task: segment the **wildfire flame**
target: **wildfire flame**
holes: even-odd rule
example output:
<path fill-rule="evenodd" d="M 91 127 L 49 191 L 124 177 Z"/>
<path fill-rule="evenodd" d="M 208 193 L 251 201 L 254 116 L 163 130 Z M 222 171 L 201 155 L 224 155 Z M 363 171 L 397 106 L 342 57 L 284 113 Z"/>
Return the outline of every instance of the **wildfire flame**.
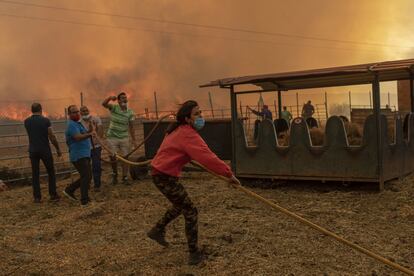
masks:
<path fill-rule="evenodd" d="M 0 113 L 0 119 L 8 121 L 22 121 L 24 120 L 32 114 L 30 110 L 25 107 L 20 106 L 22 105 L 8 105 L 2 107 Z M 47 117 L 50 115 L 47 112 L 43 111 L 42 114 Z"/>

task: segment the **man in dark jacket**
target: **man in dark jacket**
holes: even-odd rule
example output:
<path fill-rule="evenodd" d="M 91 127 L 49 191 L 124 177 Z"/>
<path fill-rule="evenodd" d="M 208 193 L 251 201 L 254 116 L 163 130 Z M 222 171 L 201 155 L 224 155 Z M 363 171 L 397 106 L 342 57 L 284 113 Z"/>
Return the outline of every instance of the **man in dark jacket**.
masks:
<path fill-rule="evenodd" d="M 53 132 L 50 120 L 42 115 L 42 106 L 38 103 L 33 103 L 31 107 L 32 115 L 23 122 L 29 138 L 29 153 L 32 169 L 32 181 L 34 201 L 36 203 L 41 203 L 41 194 L 39 178 L 40 178 L 40 171 L 39 169 L 40 161 L 41 159 L 48 173 L 49 190 L 50 201 L 58 201 L 59 197 L 56 191 L 56 179 L 52 153 L 50 148 L 49 141 L 53 144 L 56 150 L 58 157 L 61 157 L 62 155 L 57 139 Z"/>

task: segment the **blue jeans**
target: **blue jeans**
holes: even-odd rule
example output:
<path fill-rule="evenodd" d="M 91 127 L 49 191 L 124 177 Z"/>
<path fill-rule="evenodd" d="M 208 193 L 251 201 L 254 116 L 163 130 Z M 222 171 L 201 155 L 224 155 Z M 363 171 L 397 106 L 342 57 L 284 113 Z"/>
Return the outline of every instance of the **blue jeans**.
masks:
<path fill-rule="evenodd" d="M 101 164 L 101 156 L 102 148 L 100 147 L 96 147 L 91 150 L 92 167 L 94 186 L 95 188 L 99 188 L 101 185 L 101 175 L 102 171 Z"/>

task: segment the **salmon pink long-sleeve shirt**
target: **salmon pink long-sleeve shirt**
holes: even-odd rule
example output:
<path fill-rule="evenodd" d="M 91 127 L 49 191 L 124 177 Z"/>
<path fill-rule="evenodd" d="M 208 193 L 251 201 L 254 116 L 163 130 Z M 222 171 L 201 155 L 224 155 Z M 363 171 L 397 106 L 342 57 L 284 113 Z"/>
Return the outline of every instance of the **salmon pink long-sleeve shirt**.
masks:
<path fill-rule="evenodd" d="M 157 174 L 157 172 L 168 175 L 177 177 L 180 176 L 183 166 L 192 160 L 195 160 L 217 174 L 227 177 L 231 177 L 233 175 L 230 167 L 226 164 L 213 153 L 198 133 L 189 125 L 182 125 L 166 136 L 151 163 L 153 170 L 152 174 Z"/>

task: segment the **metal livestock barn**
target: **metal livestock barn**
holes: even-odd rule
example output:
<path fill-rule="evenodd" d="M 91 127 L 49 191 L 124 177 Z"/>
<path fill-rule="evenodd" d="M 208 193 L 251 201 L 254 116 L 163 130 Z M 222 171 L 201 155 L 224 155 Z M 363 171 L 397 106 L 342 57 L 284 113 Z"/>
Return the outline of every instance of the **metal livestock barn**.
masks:
<path fill-rule="evenodd" d="M 238 177 L 282 179 L 296 179 L 375 182 L 379 184 L 379 188 L 383 190 L 384 182 L 396 178 L 400 178 L 414 171 L 414 87 L 413 83 L 414 75 L 414 59 L 374 63 L 350 66 L 273 74 L 238 77 L 215 80 L 199 87 L 217 87 L 228 89 L 231 98 L 232 158 L 232 167 Z M 265 121 L 260 125 L 257 146 L 248 146 L 242 122 L 237 113 L 237 97 L 242 94 L 266 92 L 277 92 L 278 100 L 279 118 L 281 109 L 281 93 L 288 93 L 293 90 L 352 85 L 372 84 L 373 114 L 368 116 L 364 125 L 362 142 L 361 146 L 349 146 L 343 122 L 339 117 L 333 116 L 329 118 L 326 124 L 324 142 L 322 146 L 313 146 L 310 138 L 308 126 L 301 117 L 293 120 L 290 130 L 290 140 L 288 146 L 278 145 L 277 134 L 273 123 Z M 389 141 L 387 133 L 387 121 L 380 108 L 380 82 L 410 79 L 411 112 L 402 120 L 398 115 L 395 121 L 394 141 Z M 253 89 L 246 89 L 246 85 L 255 85 Z"/>

